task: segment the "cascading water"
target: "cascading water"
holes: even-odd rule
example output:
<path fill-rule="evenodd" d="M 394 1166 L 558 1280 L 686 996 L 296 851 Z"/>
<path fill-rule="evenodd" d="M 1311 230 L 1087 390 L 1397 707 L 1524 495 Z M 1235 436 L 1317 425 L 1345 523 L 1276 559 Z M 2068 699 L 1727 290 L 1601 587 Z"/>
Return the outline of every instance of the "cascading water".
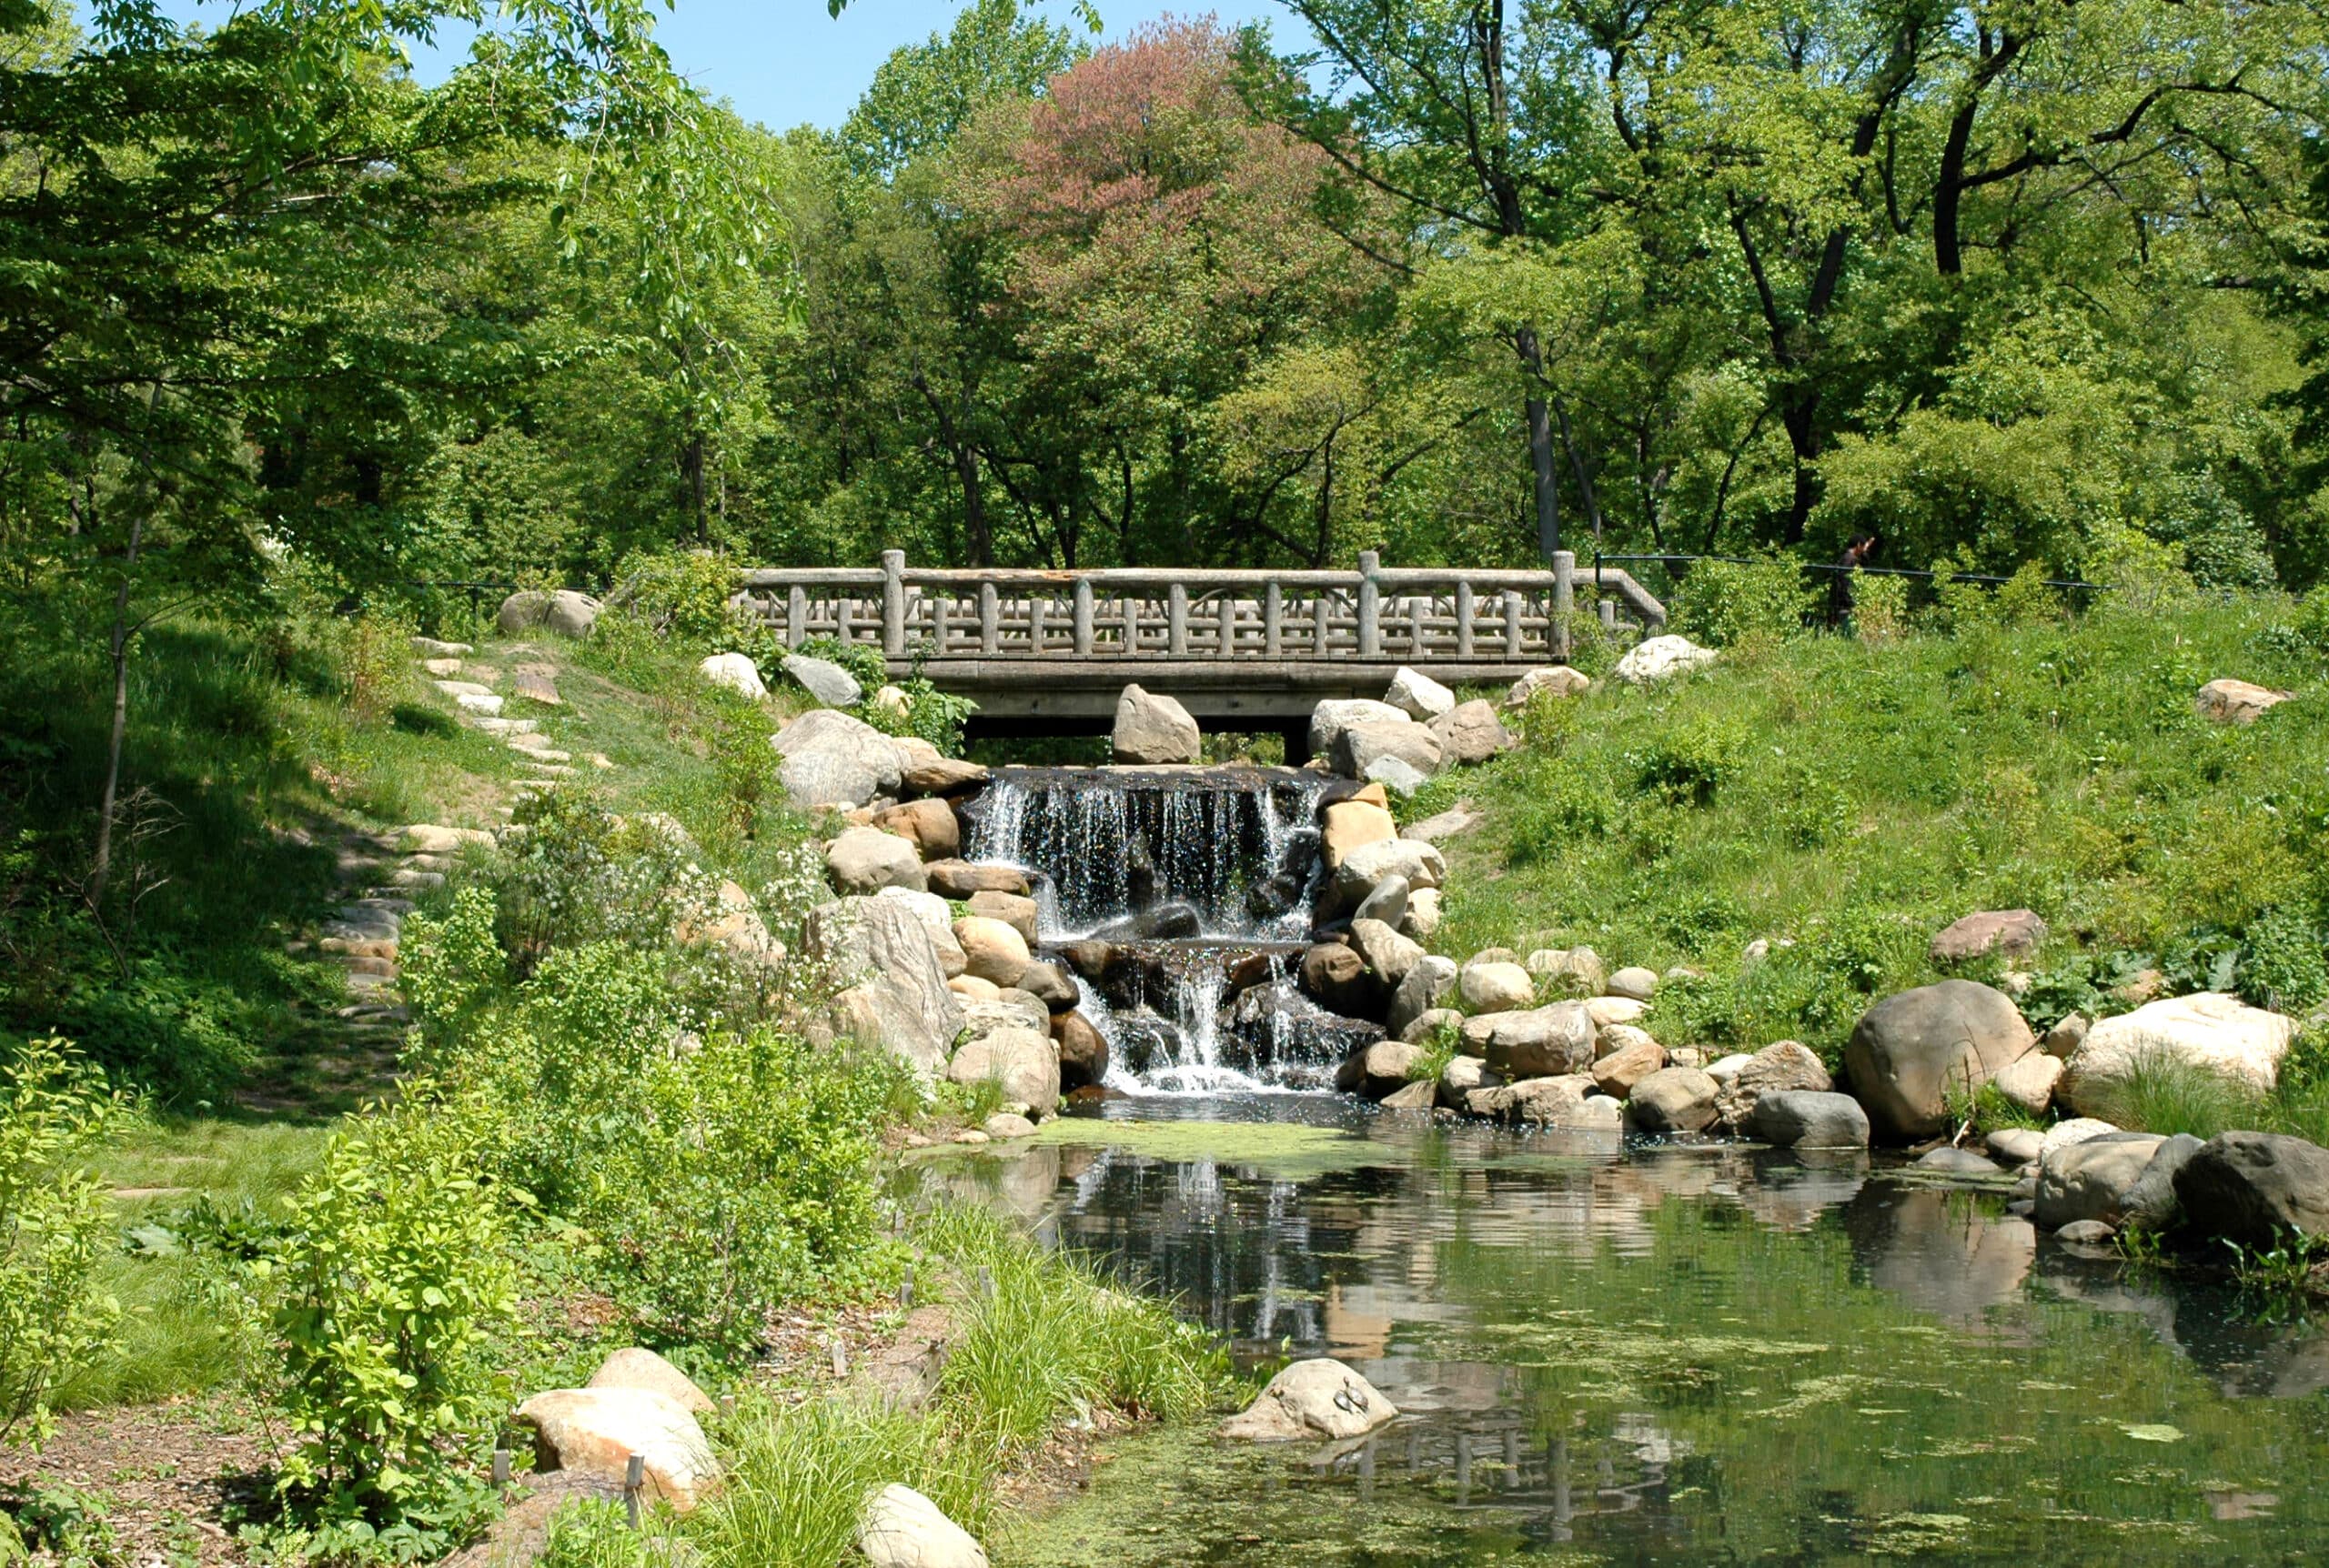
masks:
<path fill-rule="evenodd" d="M 1309 771 L 1240 767 L 1162 769 L 1000 768 L 967 809 L 968 859 L 1023 868 L 1037 901 L 1038 947 L 1074 976 L 1083 1011 L 1110 1048 L 1109 1086 L 1130 1091 L 1184 1092 L 1326 1087 L 1360 1026 L 1322 1011 L 1295 990 L 1292 972 L 1307 934 L 1317 865 L 1316 804 L 1326 780 Z"/>

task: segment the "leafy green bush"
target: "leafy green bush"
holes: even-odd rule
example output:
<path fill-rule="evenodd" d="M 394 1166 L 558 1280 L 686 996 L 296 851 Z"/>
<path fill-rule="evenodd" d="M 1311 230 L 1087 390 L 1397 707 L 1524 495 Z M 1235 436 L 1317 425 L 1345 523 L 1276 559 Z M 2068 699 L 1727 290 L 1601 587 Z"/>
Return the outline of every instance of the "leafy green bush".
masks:
<path fill-rule="evenodd" d="M 2239 970 L 2241 990 L 2256 1005 L 2291 1013 L 2304 1012 L 2329 998 L 2329 960 L 2321 930 L 2301 911 L 2280 908 L 2250 925 L 2243 938 L 2243 952 Z"/>
<path fill-rule="evenodd" d="M 1723 784 L 1740 777 L 1747 747 L 1745 734 L 1734 725 L 1712 720 L 1671 729 L 1628 753 L 1637 788 L 1660 795 L 1676 805 L 1710 806 Z"/>
<path fill-rule="evenodd" d="M 1681 589 L 1676 608 L 1677 629 L 1709 646 L 1727 647 L 1752 641 L 1782 639 L 1800 634 L 1819 603 L 1819 591 L 1807 582 L 1802 564 L 1791 556 L 1766 555 L 1744 563 L 1711 559 L 1697 562 Z"/>
<path fill-rule="evenodd" d="M 1862 641 L 1875 643 L 1890 641 L 1905 634 L 1911 628 L 1909 580 L 1900 577 L 1862 572 L 1854 580 L 1853 629 Z"/>
<path fill-rule="evenodd" d="M 52 1038 L 25 1041 L 0 1069 L 0 1442 L 27 1435 L 36 1446 L 53 1429 L 49 1398 L 75 1371 L 95 1360 L 110 1343 L 118 1312 L 116 1302 L 96 1293 L 93 1280 L 100 1253 L 114 1239 L 111 1217 L 102 1184 L 76 1163 L 94 1143 L 117 1104 L 97 1070 L 78 1059 L 65 1041 Z"/>
<path fill-rule="evenodd" d="M 617 586 L 609 597 L 609 606 L 619 617 L 640 622 L 657 634 L 698 648 L 736 648 L 740 619 L 729 602 L 738 585 L 738 568 L 731 558 L 709 550 L 676 549 L 634 554 L 624 561 L 617 575 Z"/>
<path fill-rule="evenodd" d="M 465 1512 L 466 1498 L 449 1473 L 443 1443 L 475 1432 L 504 1406 L 485 1353 L 488 1338 L 515 1310 L 514 1276 L 506 1252 L 509 1208 L 523 1196 L 481 1178 L 481 1136 L 490 1123 L 458 1101 L 436 1106 L 423 1085 L 408 1085 L 405 1102 L 368 1116 L 334 1141 L 321 1170 L 290 1204 L 280 1252 L 251 1265 L 270 1294 L 284 1361 L 277 1402 L 297 1441 L 278 1472 L 278 1491 L 301 1525 L 372 1533 L 394 1529 L 442 1553 L 450 1512 Z"/>

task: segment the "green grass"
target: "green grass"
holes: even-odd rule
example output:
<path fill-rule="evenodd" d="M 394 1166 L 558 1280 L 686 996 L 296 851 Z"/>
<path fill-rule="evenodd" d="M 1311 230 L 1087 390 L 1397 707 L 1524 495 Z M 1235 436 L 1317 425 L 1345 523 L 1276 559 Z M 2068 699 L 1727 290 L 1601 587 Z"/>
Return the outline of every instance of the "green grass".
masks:
<path fill-rule="evenodd" d="M 1707 978 L 1665 988 L 1650 1025 L 1669 1043 L 1744 1050 L 1794 1037 L 1833 1060 L 1871 1000 L 1940 977 L 1925 954 L 1932 932 L 1971 910 L 2032 907 L 2053 928 L 2024 1007 L 2042 1028 L 2074 1007 L 2124 1007 L 2108 995 L 2123 971 L 2157 966 L 2178 990 L 2250 974 L 2249 930 L 2271 931 L 2274 976 L 2308 971 L 2285 958 L 2292 926 L 2317 956 L 2329 900 L 2329 718 L 2321 651 L 2294 631 L 2285 602 L 2257 598 L 2187 605 L 2111 604 L 2082 618 L 1918 632 L 1881 645 L 1822 635 L 1729 648 L 1714 668 L 1648 690 L 1605 681 L 1580 699 L 1542 699 L 1523 720 L 1527 744 L 1492 763 L 1437 779 L 1402 814 L 1419 818 L 1465 797 L 1484 809 L 1486 826 L 1450 841 L 1447 922 L 1431 946 L 1459 958 L 1483 947 L 1593 946 L 1609 964 L 1697 967 Z M 2253 727 L 2218 728 L 2194 714 L 2193 692 L 2217 676 L 2237 676 L 2299 693 Z M 1769 959 L 1750 967 L 1741 952 L 1756 938 L 1773 939 Z"/>
<path fill-rule="evenodd" d="M 1104 1407 L 1151 1417 L 1186 1418 L 1210 1408 L 1227 1389 L 1226 1360 L 1206 1334 L 1176 1322 L 1161 1303 L 1115 1290 L 1086 1262 L 1049 1251 L 984 1211 L 952 1206 L 923 1217 L 915 1239 L 940 1261 L 955 1329 L 938 1395 L 925 1412 L 900 1412 L 842 1396 L 791 1407 L 752 1397 L 720 1426 L 716 1438 L 727 1476 L 721 1493 L 678 1527 L 685 1546 L 709 1563 L 766 1568 L 825 1568 L 849 1555 L 865 1500 L 884 1485 L 902 1483 L 925 1494 L 963 1528 L 981 1534 L 993 1520 L 995 1477 L 1073 1414 Z M 578 1549 L 573 1568 L 595 1568 L 607 1559 Z"/>

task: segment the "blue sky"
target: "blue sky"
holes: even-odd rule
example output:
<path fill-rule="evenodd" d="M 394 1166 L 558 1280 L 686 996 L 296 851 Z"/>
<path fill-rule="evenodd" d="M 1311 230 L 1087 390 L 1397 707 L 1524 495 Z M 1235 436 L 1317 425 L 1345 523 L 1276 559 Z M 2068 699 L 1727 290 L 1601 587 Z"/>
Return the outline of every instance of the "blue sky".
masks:
<path fill-rule="evenodd" d="M 659 24 L 658 35 L 677 67 L 713 96 L 727 98 L 743 116 L 781 131 L 804 123 L 831 127 L 842 122 L 889 53 L 950 27 L 960 0 L 854 0 L 838 19 L 827 15 L 823 0 L 679 0 Z M 1273 0 L 1096 0 L 1107 37 L 1118 37 L 1160 15 L 1215 15 L 1226 25 L 1267 19 L 1281 40 L 1302 34 Z M 164 0 L 165 10 L 181 17 L 215 22 L 231 13 L 231 0 Z M 1044 0 L 1033 9 L 1055 22 L 1078 26 L 1067 0 Z M 423 81 L 438 80 L 449 65 L 441 55 L 415 60 Z M 466 53 L 465 39 L 450 47 L 451 63 Z"/>

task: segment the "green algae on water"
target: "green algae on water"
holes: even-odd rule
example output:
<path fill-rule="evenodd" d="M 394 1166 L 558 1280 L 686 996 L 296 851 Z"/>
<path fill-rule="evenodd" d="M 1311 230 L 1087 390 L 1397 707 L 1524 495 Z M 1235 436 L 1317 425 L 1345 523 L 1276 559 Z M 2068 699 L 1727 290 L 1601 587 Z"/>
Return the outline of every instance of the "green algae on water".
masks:
<path fill-rule="evenodd" d="M 1398 1151 L 1346 1131 L 1296 1123 L 1236 1122 L 1189 1120 L 1124 1121 L 1062 1116 L 1045 1121 L 1026 1146 L 1104 1149 L 1166 1162 L 1212 1161 L 1216 1164 L 1255 1168 L 1290 1179 L 1335 1171 L 1404 1163 L 1405 1156 Z"/>

